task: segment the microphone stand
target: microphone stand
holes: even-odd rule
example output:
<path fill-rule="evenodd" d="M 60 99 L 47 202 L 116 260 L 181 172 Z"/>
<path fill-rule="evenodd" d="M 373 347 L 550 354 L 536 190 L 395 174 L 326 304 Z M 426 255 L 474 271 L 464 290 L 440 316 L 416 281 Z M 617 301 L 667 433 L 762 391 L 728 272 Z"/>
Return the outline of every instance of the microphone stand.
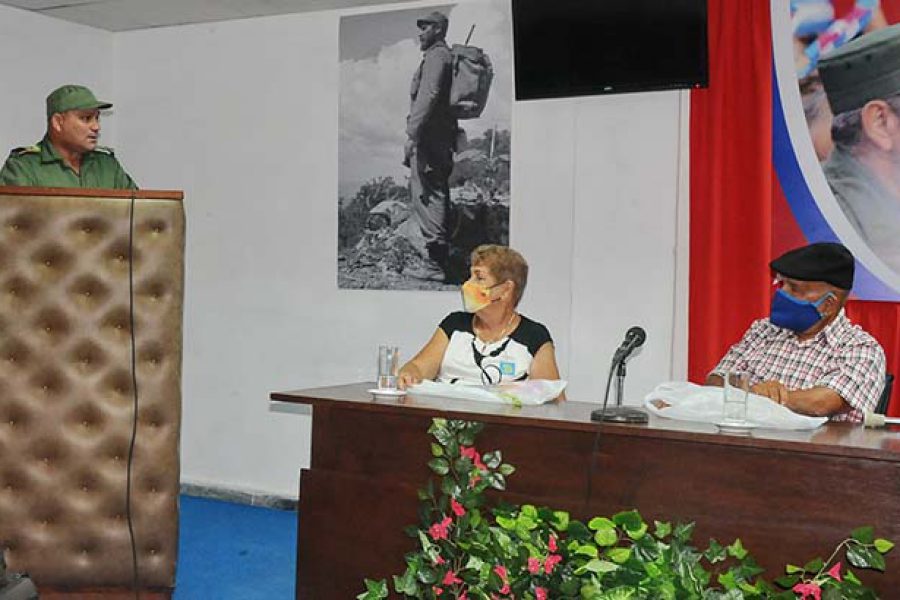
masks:
<path fill-rule="evenodd" d="M 648 414 L 640 408 L 623 405 L 624 389 L 624 382 L 626 374 L 626 356 L 614 358 L 610 373 L 615 369 L 616 373 L 616 406 L 607 409 L 608 393 L 609 389 L 607 385 L 603 408 L 592 411 L 590 419 L 597 421 L 637 424 L 647 423 L 649 419 Z"/>

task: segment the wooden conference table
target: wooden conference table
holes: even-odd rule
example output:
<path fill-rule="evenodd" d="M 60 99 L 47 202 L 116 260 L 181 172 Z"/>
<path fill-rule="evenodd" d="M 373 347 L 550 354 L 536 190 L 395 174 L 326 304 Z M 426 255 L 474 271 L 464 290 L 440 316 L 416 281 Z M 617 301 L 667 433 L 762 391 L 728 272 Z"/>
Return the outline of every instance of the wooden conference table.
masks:
<path fill-rule="evenodd" d="M 416 544 L 402 532 L 405 526 L 417 524 L 417 491 L 429 479 L 430 437 L 426 431 L 433 416 L 477 420 L 487 424 L 477 441 L 479 452 L 501 449 L 505 461 L 517 467 L 502 498 L 512 503 L 526 502 L 567 510 L 580 519 L 636 508 L 649 521 L 696 522 L 694 544 L 704 548 L 710 536 L 728 544 L 738 536 L 765 569 L 770 580 L 782 574 L 785 563 L 802 564 L 815 557 L 827 558 L 837 544 L 859 525 L 874 525 L 877 535 L 900 543 L 900 430 L 869 430 L 845 424 L 830 424 L 811 432 L 758 431 L 747 437 L 719 434 L 714 426 L 651 417 L 649 425 L 598 424 L 590 421 L 590 411 L 598 405 L 571 401 L 524 408 L 414 395 L 377 401 L 365 391 L 374 385 L 364 383 L 271 394 L 271 400 L 312 406 L 312 455 L 310 468 L 301 471 L 297 568 L 297 597 L 306 600 L 350 599 L 364 590 L 363 578 L 378 579 L 403 574 L 404 556 Z M 900 585 L 900 555 L 895 548 L 887 557 L 887 572 L 861 571 L 862 580 L 885 598 L 896 598 Z M 591 498 L 586 498 L 588 473 L 592 475 Z M 592 473 L 589 466 L 594 451 L 597 457 Z"/>

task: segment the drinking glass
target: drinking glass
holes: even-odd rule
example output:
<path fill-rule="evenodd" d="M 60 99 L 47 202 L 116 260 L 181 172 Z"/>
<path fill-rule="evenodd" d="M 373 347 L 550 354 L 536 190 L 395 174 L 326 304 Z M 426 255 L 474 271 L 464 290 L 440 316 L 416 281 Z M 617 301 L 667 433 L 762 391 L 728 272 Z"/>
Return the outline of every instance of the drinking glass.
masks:
<path fill-rule="evenodd" d="M 380 390 L 397 390 L 398 384 L 399 358 L 399 350 L 397 346 L 385 345 L 378 346 L 378 367 L 377 388 Z"/>
<path fill-rule="evenodd" d="M 750 377 L 748 372 L 735 370 L 724 374 L 723 399 L 724 397 L 723 422 L 727 424 L 742 424 L 746 422 L 747 418 L 747 402 L 750 385 L 749 386 Z"/>

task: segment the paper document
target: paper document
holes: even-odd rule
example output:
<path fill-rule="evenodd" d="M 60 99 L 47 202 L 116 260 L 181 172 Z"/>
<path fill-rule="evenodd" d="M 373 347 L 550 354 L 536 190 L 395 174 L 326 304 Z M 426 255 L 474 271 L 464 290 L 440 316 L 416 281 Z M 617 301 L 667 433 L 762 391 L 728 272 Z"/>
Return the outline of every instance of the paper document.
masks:
<path fill-rule="evenodd" d="M 513 382 L 492 386 L 454 384 L 431 381 L 423 381 L 407 389 L 411 393 L 493 403 L 520 405 L 540 405 L 554 400 L 565 389 L 567 382 L 562 380 L 551 380 L 534 379 L 517 382 Z"/>

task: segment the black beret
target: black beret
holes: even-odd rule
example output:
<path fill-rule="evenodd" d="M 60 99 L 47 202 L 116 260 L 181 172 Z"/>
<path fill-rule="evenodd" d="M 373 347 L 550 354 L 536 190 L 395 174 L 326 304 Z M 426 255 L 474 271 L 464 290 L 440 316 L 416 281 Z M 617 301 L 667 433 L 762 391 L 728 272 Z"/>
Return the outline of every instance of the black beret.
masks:
<path fill-rule="evenodd" d="M 770 264 L 772 270 L 787 277 L 803 281 L 820 281 L 829 283 L 841 289 L 848 290 L 852 289 L 854 274 L 854 257 L 847 248 L 837 243 L 822 242 L 812 244 L 792 250 L 773 260 Z"/>

